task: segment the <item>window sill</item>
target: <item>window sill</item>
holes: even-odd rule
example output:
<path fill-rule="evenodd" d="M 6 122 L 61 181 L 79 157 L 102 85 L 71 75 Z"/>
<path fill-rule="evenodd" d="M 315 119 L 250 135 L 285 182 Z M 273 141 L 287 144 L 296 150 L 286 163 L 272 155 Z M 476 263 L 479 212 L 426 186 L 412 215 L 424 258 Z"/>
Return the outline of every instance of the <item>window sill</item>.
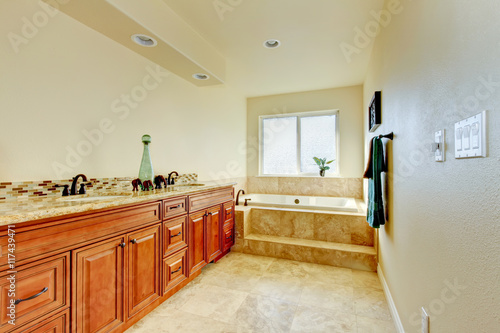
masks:
<path fill-rule="evenodd" d="M 253 177 L 262 178 L 278 178 L 276 177 L 283 178 L 345 178 L 343 177 L 342 177 L 338 174 L 326 175 L 323 177 L 319 176 L 319 174 L 317 175 L 289 175 L 278 174 L 274 175 L 258 175 Z"/>

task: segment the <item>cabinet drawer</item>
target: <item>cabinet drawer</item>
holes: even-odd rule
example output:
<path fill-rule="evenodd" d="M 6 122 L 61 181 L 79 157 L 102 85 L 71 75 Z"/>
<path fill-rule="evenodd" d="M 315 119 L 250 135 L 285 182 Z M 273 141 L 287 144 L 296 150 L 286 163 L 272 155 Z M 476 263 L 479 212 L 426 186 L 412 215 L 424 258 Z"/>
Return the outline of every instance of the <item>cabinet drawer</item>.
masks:
<path fill-rule="evenodd" d="M 223 215 L 224 225 L 229 225 L 227 224 L 233 223 L 234 219 L 234 205 L 232 200 L 231 202 L 227 202 L 223 204 Z"/>
<path fill-rule="evenodd" d="M 187 228 L 187 216 L 180 217 L 169 220 L 163 224 L 163 256 L 166 257 L 170 254 L 174 252 L 187 246 L 188 237 Z"/>
<path fill-rule="evenodd" d="M 234 230 L 233 226 L 232 226 L 228 228 L 224 228 L 223 235 L 223 253 L 234 245 Z"/>
<path fill-rule="evenodd" d="M 163 219 L 169 218 L 175 216 L 187 213 L 187 197 L 182 197 L 178 198 L 170 199 L 163 201 Z"/>
<path fill-rule="evenodd" d="M 0 305 L 2 309 L 0 319 L 0 332 L 7 332 L 26 323 L 34 320 L 49 313 L 63 308 L 69 304 L 69 253 L 56 259 L 46 261 L 40 264 L 34 265 L 27 265 L 19 267 L 17 274 L 12 275 L 15 279 L 14 295 L 9 295 L 11 292 L 11 283 L 7 279 L 12 276 L 6 272 L 0 273 L 0 287 L 1 291 L 0 296 Z M 15 311 L 15 327 L 7 322 L 11 319 L 8 315 L 7 311 L 3 311 L 11 304 L 11 299 L 16 300 Z"/>
<path fill-rule="evenodd" d="M 163 261 L 163 294 L 164 294 L 181 282 L 187 278 L 188 271 L 187 260 L 187 248 L 177 253 L 172 255 Z"/>
<path fill-rule="evenodd" d="M 218 204 L 221 204 L 225 202 L 233 200 L 233 193 L 234 191 L 232 187 L 226 188 L 220 190 L 216 190 L 211 192 L 189 196 L 189 206 L 190 212 L 192 212 Z"/>
<path fill-rule="evenodd" d="M 22 329 L 17 332 L 22 333 L 70 333 L 69 324 L 69 309 L 68 309 L 62 313 L 55 316 L 56 317 L 51 317 L 43 321 L 38 324 L 25 329 Z"/>

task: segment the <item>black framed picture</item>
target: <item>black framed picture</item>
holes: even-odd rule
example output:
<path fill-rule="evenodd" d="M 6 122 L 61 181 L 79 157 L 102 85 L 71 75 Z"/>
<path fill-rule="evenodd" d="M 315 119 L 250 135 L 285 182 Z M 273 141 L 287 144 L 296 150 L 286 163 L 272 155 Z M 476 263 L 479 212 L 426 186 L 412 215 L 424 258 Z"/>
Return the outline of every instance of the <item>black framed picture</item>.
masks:
<path fill-rule="evenodd" d="M 381 91 L 376 91 L 373 96 L 369 105 L 368 111 L 369 111 L 368 117 L 369 121 L 369 132 L 373 132 L 380 126 L 381 122 Z"/>

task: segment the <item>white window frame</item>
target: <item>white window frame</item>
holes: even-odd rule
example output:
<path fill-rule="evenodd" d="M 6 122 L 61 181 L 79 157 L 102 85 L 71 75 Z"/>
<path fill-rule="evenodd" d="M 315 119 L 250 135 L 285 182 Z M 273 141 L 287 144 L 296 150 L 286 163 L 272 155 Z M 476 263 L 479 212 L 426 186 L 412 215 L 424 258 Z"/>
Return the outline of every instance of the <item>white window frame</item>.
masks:
<path fill-rule="evenodd" d="M 259 116 L 259 176 L 266 177 L 319 177 L 319 167 L 317 173 L 304 173 L 300 172 L 301 162 L 301 137 L 300 118 L 306 117 L 323 116 L 336 115 L 335 128 L 336 137 L 335 140 L 336 158 L 334 162 L 335 166 L 335 173 L 329 173 L 327 171 L 326 177 L 336 177 L 340 176 L 339 167 L 340 146 L 339 141 L 340 136 L 339 129 L 339 109 L 333 110 L 311 111 L 306 112 L 288 113 Z M 262 125 L 264 119 L 275 118 L 284 118 L 287 117 L 297 117 L 297 155 L 296 174 L 263 174 L 263 163 L 264 145 Z M 323 157 L 319 156 L 317 157 L 321 158 Z"/>

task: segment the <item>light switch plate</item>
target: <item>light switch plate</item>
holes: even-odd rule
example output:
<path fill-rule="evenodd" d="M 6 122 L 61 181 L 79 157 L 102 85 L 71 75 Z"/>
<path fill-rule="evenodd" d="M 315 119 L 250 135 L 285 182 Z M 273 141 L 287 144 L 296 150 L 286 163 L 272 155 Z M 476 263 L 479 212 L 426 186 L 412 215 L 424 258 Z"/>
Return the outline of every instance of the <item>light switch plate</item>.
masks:
<path fill-rule="evenodd" d="M 465 158 L 486 157 L 487 155 L 486 148 L 487 150 L 486 120 L 486 111 L 485 111 L 463 120 L 455 123 L 455 158 Z"/>
<path fill-rule="evenodd" d="M 435 132 L 435 143 L 440 144 L 435 152 L 435 161 L 438 162 L 444 162 L 445 160 L 445 153 L 446 149 L 445 144 L 445 131 L 444 129 Z"/>

